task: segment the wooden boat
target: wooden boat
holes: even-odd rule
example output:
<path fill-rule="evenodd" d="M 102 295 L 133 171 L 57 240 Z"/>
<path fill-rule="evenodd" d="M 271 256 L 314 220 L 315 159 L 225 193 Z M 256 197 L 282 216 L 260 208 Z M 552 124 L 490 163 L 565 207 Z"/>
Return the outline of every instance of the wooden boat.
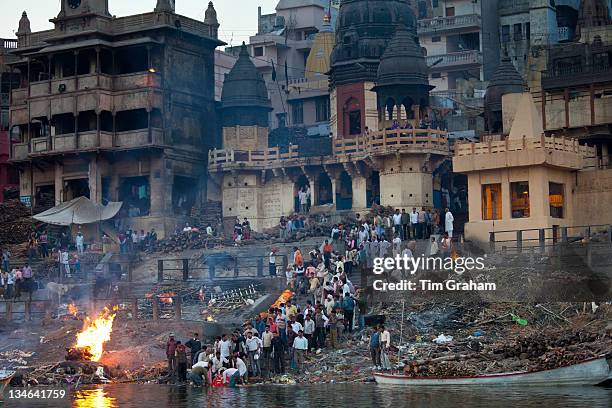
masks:
<path fill-rule="evenodd" d="M 2 399 L 3 392 L 14 376 L 16 372 L 13 370 L 0 370 L 0 399 Z"/>
<path fill-rule="evenodd" d="M 501 386 L 569 386 L 596 385 L 612 378 L 612 358 L 598 357 L 574 365 L 547 370 L 530 372 L 526 371 L 463 377 L 414 377 L 403 375 L 389 374 L 377 372 L 373 374 L 377 383 L 381 384 L 411 386 L 478 386 L 482 385 Z"/>

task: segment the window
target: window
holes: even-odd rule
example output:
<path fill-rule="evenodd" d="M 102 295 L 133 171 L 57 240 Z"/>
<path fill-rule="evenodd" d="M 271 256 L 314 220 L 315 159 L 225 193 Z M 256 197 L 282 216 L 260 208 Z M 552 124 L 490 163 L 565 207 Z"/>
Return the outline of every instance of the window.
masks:
<path fill-rule="evenodd" d="M 482 220 L 498 220 L 502 218 L 501 184 L 487 184 L 482 186 Z"/>
<path fill-rule="evenodd" d="M 503 25 L 502 28 L 502 43 L 506 43 L 506 42 L 510 41 L 510 30 L 509 25 Z"/>
<path fill-rule="evenodd" d="M 516 41 L 520 41 L 523 39 L 522 36 L 522 24 L 518 23 L 519 24 L 514 24 L 513 29 L 513 40 Z"/>
<path fill-rule="evenodd" d="M 435 8 L 439 7 L 439 0 L 432 0 L 432 8 Z"/>
<path fill-rule="evenodd" d="M 549 182 L 549 198 L 550 216 L 554 218 L 564 218 L 564 185 L 557 183 Z"/>
<path fill-rule="evenodd" d="M 529 186 L 528 182 L 514 182 L 510 183 L 511 201 L 511 212 L 512 218 L 526 218 L 530 216 Z"/>
<path fill-rule="evenodd" d="M 446 10 L 446 17 L 451 17 L 455 16 L 455 8 L 453 7 L 447 7 Z"/>
<path fill-rule="evenodd" d="M 264 47 L 254 47 L 254 56 L 257 57 L 262 57 L 264 54 Z"/>
<path fill-rule="evenodd" d="M 427 5 L 426 1 L 419 1 L 417 7 L 418 5 L 418 18 L 421 19 L 427 18 Z"/>
<path fill-rule="evenodd" d="M 439 36 L 433 36 L 432 39 L 432 43 L 442 42 L 441 41 L 441 37 Z"/>
<path fill-rule="evenodd" d="M 303 124 L 304 121 L 303 116 L 303 101 L 299 101 L 292 104 L 292 114 L 293 124 L 295 125 L 299 124 Z"/>
<path fill-rule="evenodd" d="M 328 97 L 323 97 L 321 98 L 317 98 L 316 103 L 316 122 L 325 122 L 329 120 L 330 114 L 330 102 Z"/>
<path fill-rule="evenodd" d="M 276 115 L 278 123 L 278 127 L 282 128 L 286 127 L 286 115 L 283 111 L 282 113 L 277 113 Z"/>
<path fill-rule="evenodd" d="M 362 111 L 359 110 L 355 111 L 350 111 L 349 114 L 349 134 L 352 135 L 357 135 L 361 134 L 361 112 Z"/>
<path fill-rule="evenodd" d="M 525 25 L 525 37 L 527 41 L 530 41 L 530 33 L 531 35 L 530 28 L 530 22 L 527 22 Z"/>

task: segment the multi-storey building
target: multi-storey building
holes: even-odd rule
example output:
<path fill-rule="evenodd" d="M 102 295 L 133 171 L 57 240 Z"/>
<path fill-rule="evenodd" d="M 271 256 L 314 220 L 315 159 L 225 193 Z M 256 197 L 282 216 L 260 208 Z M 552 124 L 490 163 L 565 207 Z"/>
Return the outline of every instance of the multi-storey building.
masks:
<path fill-rule="evenodd" d="M 431 95 L 436 98 L 431 102 L 435 105 L 448 110 L 445 121 L 451 137 L 477 138 L 484 129 L 484 123 L 480 114 L 483 108 L 484 81 L 489 81 L 499 60 L 499 41 L 497 23 L 497 0 L 484 1 L 460 0 L 439 1 L 435 0 L 418 0 L 416 4 L 419 38 L 427 54 L 427 63 L 430 69 L 430 83 L 435 87 Z"/>
<path fill-rule="evenodd" d="M 567 240 L 568 234 L 590 234 L 588 226 L 610 225 L 612 217 L 608 208 L 612 195 L 612 170 L 610 166 L 612 107 L 609 101 L 612 94 L 612 71 L 610 65 L 612 53 L 612 21 L 607 0 L 582 0 L 576 21 L 575 34 L 572 41 L 538 47 L 544 58 L 541 86 L 527 92 L 524 80 L 516 70 L 510 56 L 504 57 L 487 90 L 487 119 L 491 135 L 486 142 L 459 145 L 455 147 L 454 170 L 468 176 L 469 222 L 466 226 L 466 238 L 483 241 L 521 240 L 527 242 Z M 546 2 L 541 10 L 551 11 L 552 3 Z M 538 22 L 545 24 L 543 16 Z"/>
<path fill-rule="evenodd" d="M 277 225 L 280 216 L 289 215 L 295 211 L 298 190 L 310 187 L 312 206 L 342 210 L 363 211 L 375 203 L 403 208 L 442 206 L 434 192 L 436 185 L 439 194 L 440 175 L 434 173 L 449 157 L 449 147 L 446 132 L 433 127 L 428 116 L 434 114 L 429 108 L 429 85 L 425 58 L 418 41 L 416 19 L 407 0 L 343 0 L 341 4 L 331 61 L 329 82 L 331 90 L 330 123 L 332 137 L 318 140 L 319 145 L 327 144 L 329 153 L 323 155 L 308 145 L 296 144 L 281 148 L 270 142 L 265 113 L 272 109 L 265 83 L 249 56 L 247 46 L 243 45 L 238 61 L 224 84 L 222 101 L 223 113 L 223 149 L 211 151 L 209 161 L 210 181 L 209 198 L 223 201 L 223 216 L 233 220 L 237 217 L 248 217 L 254 229 L 259 230 Z"/>
<path fill-rule="evenodd" d="M 541 92 L 536 92 L 536 101 L 541 111 L 544 130 L 549 134 L 577 138 L 584 144 L 596 145 L 600 166 L 608 167 L 610 163 L 610 149 L 612 141 L 612 104 L 609 99 L 612 94 L 612 21 L 607 0 L 583 0 L 577 22 L 575 41 L 550 47 L 548 51 L 547 68 L 543 75 Z"/>
<path fill-rule="evenodd" d="M 9 97 L 11 88 L 19 86 L 19 78 L 17 74 L 11 74 L 7 64 L 15 60 L 15 58 L 11 53 L 17 46 L 17 39 L 0 39 L 0 202 L 10 198 L 18 198 L 18 191 L 19 177 L 16 169 L 10 166 L 8 162 L 10 155 L 9 114 Z"/>
<path fill-rule="evenodd" d="M 499 26 L 499 31 L 502 47 L 508 55 L 520 74 L 526 79 L 532 89 L 540 87 L 540 73 L 546 68 L 546 56 L 547 48 L 555 44 L 573 41 L 576 34 L 576 26 L 581 0 L 561 0 L 553 2 L 546 0 L 498 0 Z"/>
<path fill-rule="evenodd" d="M 299 91 L 289 85 L 319 72 L 312 72 L 307 66 L 307 61 L 314 45 L 317 32 L 328 30 L 329 25 L 334 26 L 337 15 L 337 6 L 328 0 L 280 0 L 276 7 L 275 13 L 263 15 L 259 7 L 258 18 L 258 33 L 249 39 L 249 52 L 256 66 L 266 82 L 273 109 L 270 114 L 270 126 L 273 130 L 278 127 L 293 126 L 311 126 L 315 124 L 303 121 L 300 113 L 298 104 L 294 104 L 295 112 L 289 102 Z M 240 51 L 240 47 L 234 47 L 233 52 L 237 55 Z M 328 23 L 324 22 L 327 15 L 332 19 Z"/>
<path fill-rule="evenodd" d="M 173 230 L 190 209 L 200 201 L 206 189 L 206 153 L 215 143 L 215 117 L 214 49 L 224 44 L 217 39 L 218 24 L 212 3 L 207 7 L 204 22 L 175 14 L 174 1 L 158 0 L 154 10 L 144 14 L 115 18 L 109 13 L 107 0 L 61 0 L 61 12 L 53 20 L 54 29 L 32 33 L 26 14 L 19 23 L 18 46 L 13 52 L 19 59 L 11 65 L 13 71 L 21 73 L 21 85 L 11 91 L 10 132 L 18 142 L 12 144 L 11 163 L 20 170 L 20 193 L 22 201 L 37 207 L 41 196 L 51 196 L 56 204 L 84 195 L 96 202 L 123 201 L 122 216 L 130 216 L 129 225 L 139 229 L 155 228 L 163 235 L 164 231 Z"/>

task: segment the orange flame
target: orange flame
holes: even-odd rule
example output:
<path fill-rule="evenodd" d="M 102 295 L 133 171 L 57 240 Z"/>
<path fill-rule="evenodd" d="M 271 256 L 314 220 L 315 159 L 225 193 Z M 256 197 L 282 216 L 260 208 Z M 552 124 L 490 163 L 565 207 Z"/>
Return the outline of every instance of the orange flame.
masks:
<path fill-rule="evenodd" d="M 103 344 L 110 340 L 114 318 L 116 317 L 117 306 L 114 306 L 111 310 L 106 307 L 99 313 L 97 318 L 92 321 L 87 317 L 85 321 L 83 330 L 77 334 L 77 342 L 74 348 L 81 348 L 91 354 L 91 361 L 99 361 L 103 353 Z"/>
<path fill-rule="evenodd" d="M 76 317 L 78 313 L 78 309 L 76 305 L 74 303 L 70 303 L 68 306 L 68 314 L 69 314 Z"/>
<path fill-rule="evenodd" d="M 169 304 L 169 305 L 173 304 L 173 300 L 172 297 L 176 296 L 176 294 L 172 292 L 168 293 L 166 293 L 158 294 L 159 301 L 164 304 Z"/>

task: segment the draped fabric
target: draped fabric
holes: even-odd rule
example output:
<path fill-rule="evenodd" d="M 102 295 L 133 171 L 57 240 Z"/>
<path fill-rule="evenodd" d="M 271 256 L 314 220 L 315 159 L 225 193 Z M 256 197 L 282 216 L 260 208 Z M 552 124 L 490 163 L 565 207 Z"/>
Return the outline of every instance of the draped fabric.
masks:
<path fill-rule="evenodd" d="M 118 213 L 122 206 L 122 202 L 109 202 L 106 206 L 94 203 L 86 197 L 79 197 L 67 202 L 63 203 L 55 207 L 34 216 L 36 220 L 55 225 L 68 226 L 74 224 L 84 225 L 107 220 L 112 218 Z"/>

